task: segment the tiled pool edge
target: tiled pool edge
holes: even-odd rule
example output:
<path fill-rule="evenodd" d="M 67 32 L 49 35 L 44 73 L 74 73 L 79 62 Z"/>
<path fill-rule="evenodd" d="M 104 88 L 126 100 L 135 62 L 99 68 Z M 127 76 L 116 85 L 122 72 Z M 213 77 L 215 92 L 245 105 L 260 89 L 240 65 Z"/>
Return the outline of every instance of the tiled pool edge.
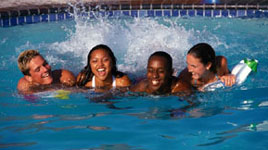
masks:
<path fill-rule="evenodd" d="M 176 4 L 176 5 L 171 4 L 167 5 L 161 4 L 147 4 L 135 5 L 121 4 L 119 5 L 100 5 L 96 6 L 86 5 L 80 8 L 83 9 L 87 12 L 93 11 L 98 12 L 102 15 L 115 16 L 121 16 L 144 17 L 160 17 L 164 16 L 169 17 L 187 17 L 185 16 L 193 17 L 197 16 L 204 17 L 247 17 L 258 18 L 263 17 L 268 18 L 268 6 L 266 5 L 258 6 L 260 5 L 180 5 Z M 42 22 L 47 22 L 64 20 L 73 18 L 69 12 L 73 12 L 72 8 L 68 6 L 57 6 L 59 7 L 54 7 L 36 8 L 16 10 L 2 11 L 0 13 L 0 27 L 8 27 L 25 24 L 30 24 Z"/>

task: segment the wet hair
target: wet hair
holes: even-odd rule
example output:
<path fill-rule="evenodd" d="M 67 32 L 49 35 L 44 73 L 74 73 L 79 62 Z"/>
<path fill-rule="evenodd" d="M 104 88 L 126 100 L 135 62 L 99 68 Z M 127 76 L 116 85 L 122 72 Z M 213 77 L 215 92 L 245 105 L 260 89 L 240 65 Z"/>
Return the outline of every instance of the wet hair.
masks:
<path fill-rule="evenodd" d="M 30 75 L 30 69 L 28 65 L 33 58 L 37 56 L 41 56 L 39 52 L 36 50 L 26 50 L 22 52 L 21 52 L 19 56 L 18 57 L 18 66 L 21 72 L 25 75 Z"/>
<path fill-rule="evenodd" d="M 94 75 L 91 69 L 90 63 L 91 55 L 95 50 L 101 49 L 106 51 L 111 58 L 112 62 L 112 66 L 111 73 L 116 77 L 122 77 L 124 75 L 123 73 L 118 71 L 117 69 L 116 62 L 117 60 L 112 51 L 108 46 L 103 44 L 99 44 L 92 48 L 89 53 L 87 59 L 87 64 L 84 68 L 84 69 L 79 73 L 85 77 L 81 77 L 77 82 L 77 85 L 80 86 L 84 86 L 87 82 L 92 80 L 93 75 Z"/>
<path fill-rule="evenodd" d="M 211 64 L 210 71 L 216 73 L 216 57 L 214 49 L 208 44 L 206 43 L 200 43 L 195 45 L 188 51 L 187 55 L 188 54 L 189 54 L 193 55 L 196 58 L 200 59 L 200 62 L 205 65 L 206 65 L 210 62 Z"/>
<path fill-rule="evenodd" d="M 172 57 L 167 53 L 163 51 L 157 51 L 152 54 L 151 55 L 148 60 L 148 63 L 152 57 L 156 56 L 165 58 L 167 61 L 167 68 L 172 74 L 173 68 L 173 64 Z"/>

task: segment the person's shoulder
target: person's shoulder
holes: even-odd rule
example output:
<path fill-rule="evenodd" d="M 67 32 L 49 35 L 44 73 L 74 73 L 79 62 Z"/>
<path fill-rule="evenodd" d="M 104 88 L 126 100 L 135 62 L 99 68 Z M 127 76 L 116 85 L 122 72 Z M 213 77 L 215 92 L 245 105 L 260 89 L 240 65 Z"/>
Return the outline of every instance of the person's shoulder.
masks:
<path fill-rule="evenodd" d="M 24 76 L 23 78 L 21 78 L 18 82 L 17 87 L 18 91 L 24 93 L 28 91 L 29 91 L 30 87 L 30 85 L 29 81 L 26 80 Z"/>
<path fill-rule="evenodd" d="M 68 86 L 74 86 L 76 82 L 76 79 L 74 75 L 71 71 L 64 69 L 58 69 L 60 70 L 55 70 L 51 73 L 53 73 L 53 79 L 54 77 L 56 81 L 57 80 L 61 83 Z"/>
<path fill-rule="evenodd" d="M 119 77 L 116 78 L 116 86 L 119 87 L 127 87 L 131 85 L 131 81 L 127 75 L 125 73 L 123 76 Z"/>
<path fill-rule="evenodd" d="M 146 92 L 147 87 L 148 83 L 148 80 L 146 79 L 144 79 L 140 81 L 136 84 L 134 85 L 130 88 L 130 91 L 135 92 Z"/>
<path fill-rule="evenodd" d="M 180 72 L 180 73 L 178 77 L 178 79 L 183 81 L 184 82 L 189 82 L 190 83 L 192 79 L 191 76 L 192 76 L 190 72 L 189 72 L 187 68 L 186 68 L 184 69 Z"/>
<path fill-rule="evenodd" d="M 185 81 L 181 79 L 177 79 L 173 82 L 175 82 L 174 86 L 172 88 L 172 93 L 180 93 L 178 92 L 182 93 L 180 92 L 187 93 L 191 93 L 192 89 L 191 85 L 190 83 Z"/>

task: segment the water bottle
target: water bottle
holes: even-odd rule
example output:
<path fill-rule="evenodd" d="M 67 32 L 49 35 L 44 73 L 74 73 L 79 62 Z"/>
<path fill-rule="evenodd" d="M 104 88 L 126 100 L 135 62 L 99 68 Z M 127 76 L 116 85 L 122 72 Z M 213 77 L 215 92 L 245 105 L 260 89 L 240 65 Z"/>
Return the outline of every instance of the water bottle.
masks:
<path fill-rule="evenodd" d="M 231 74 L 235 75 L 236 77 L 236 82 L 238 85 L 244 82 L 251 71 L 257 72 L 257 70 L 258 60 L 254 59 L 250 59 L 246 58 L 246 59 L 240 61 L 240 63 L 235 66 L 232 70 Z"/>

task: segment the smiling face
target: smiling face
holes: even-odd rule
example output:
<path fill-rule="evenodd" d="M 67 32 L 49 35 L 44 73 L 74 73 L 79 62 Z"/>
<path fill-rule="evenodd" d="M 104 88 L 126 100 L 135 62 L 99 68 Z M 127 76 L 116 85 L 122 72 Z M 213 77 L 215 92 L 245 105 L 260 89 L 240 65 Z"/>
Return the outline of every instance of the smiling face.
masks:
<path fill-rule="evenodd" d="M 187 66 L 189 72 L 192 73 L 192 78 L 196 80 L 204 78 L 210 71 L 209 70 L 211 66 L 211 63 L 209 63 L 206 65 L 205 65 L 199 61 L 201 60 L 197 58 L 190 54 L 188 54 L 186 58 Z"/>
<path fill-rule="evenodd" d="M 167 59 L 163 58 L 165 57 L 158 56 L 154 56 L 149 59 L 147 67 L 147 71 L 148 87 L 151 92 L 160 92 L 164 91 L 167 86 L 172 73 L 172 71 L 167 69 L 168 68 Z"/>
<path fill-rule="evenodd" d="M 30 76 L 28 76 L 28 80 L 35 84 L 42 84 L 40 85 L 50 84 L 54 81 L 53 80 L 51 72 L 51 66 L 46 62 L 42 56 L 38 55 L 31 59 L 31 60 L 28 65 L 29 69 L 29 72 Z"/>
<path fill-rule="evenodd" d="M 92 71 L 96 78 L 103 81 L 107 80 L 112 74 L 112 67 L 113 65 L 112 60 L 108 53 L 105 50 L 101 49 L 97 49 L 93 51 L 90 57 L 90 66 Z"/>

